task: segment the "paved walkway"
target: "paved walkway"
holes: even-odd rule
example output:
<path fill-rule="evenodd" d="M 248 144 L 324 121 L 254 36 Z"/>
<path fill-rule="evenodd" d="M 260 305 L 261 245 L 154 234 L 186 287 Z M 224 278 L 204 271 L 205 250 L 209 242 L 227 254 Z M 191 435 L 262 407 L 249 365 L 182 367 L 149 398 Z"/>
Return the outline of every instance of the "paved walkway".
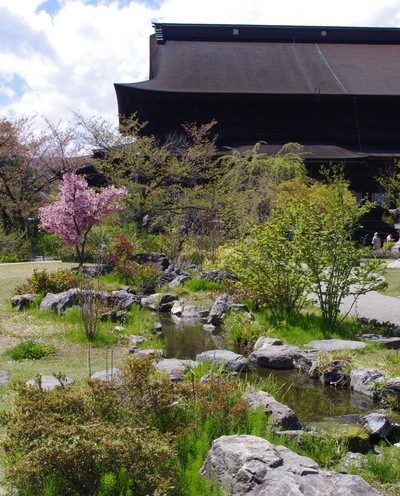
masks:
<path fill-rule="evenodd" d="M 391 322 L 397 325 L 400 325 L 400 298 L 383 295 L 374 291 L 361 296 L 350 311 L 350 315 L 354 315 L 370 319 L 375 319 L 381 322 Z M 355 299 L 347 296 L 341 306 L 341 310 L 343 313 L 347 313 Z"/>

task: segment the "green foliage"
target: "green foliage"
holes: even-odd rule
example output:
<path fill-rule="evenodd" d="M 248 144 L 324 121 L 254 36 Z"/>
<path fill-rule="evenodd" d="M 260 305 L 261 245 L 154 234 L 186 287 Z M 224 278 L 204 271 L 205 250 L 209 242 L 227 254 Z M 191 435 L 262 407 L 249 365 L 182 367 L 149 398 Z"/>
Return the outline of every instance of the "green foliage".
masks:
<path fill-rule="evenodd" d="M 55 347 L 50 344 L 45 344 L 31 340 L 22 341 L 17 345 L 10 349 L 5 352 L 5 355 L 9 356 L 13 360 L 19 361 L 22 360 L 38 360 L 42 358 L 55 353 Z"/>
<path fill-rule="evenodd" d="M 225 335 L 229 343 L 242 349 L 247 349 L 252 350 L 256 341 L 261 336 L 269 335 L 270 330 L 260 323 L 260 321 L 253 318 L 250 314 L 241 312 L 231 312 L 225 317 L 224 322 Z"/>
<path fill-rule="evenodd" d="M 398 447 L 381 445 L 378 449 L 380 453 L 377 455 L 373 453 L 368 454 L 360 467 L 350 466 L 348 472 L 359 475 L 379 491 L 383 494 L 393 496 L 399 494 L 400 488 L 400 451 Z"/>
<path fill-rule="evenodd" d="M 45 269 L 41 270 L 34 269 L 32 277 L 28 278 L 27 282 L 15 288 L 15 294 L 21 294 L 32 293 L 37 294 L 58 293 L 66 291 L 69 289 L 79 286 L 80 278 L 79 272 L 66 269 L 61 269 L 55 272 L 48 273 Z"/>
<path fill-rule="evenodd" d="M 239 280 L 239 286 L 245 288 L 251 300 L 259 306 L 268 308 L 274 315 L 282 317 L 287 314 L 297 315 L 306 304 L 306 291 L 310 283 L 308 273 L 304 271 L 301 258 L 297 248 L 297 244 L 292 242 L 290 234 L 290 227 L 283 218 L 276 216 L 273 221 L 267 221 L 262 225 L 254 226 L 244 240 L 236 244 L 229 267 Z"/>
<path fill-rule="evenodd" d="M 296 315 L 305 307 L 307 294 L 315 294 L 323 318 L 329 326 L 334 327 L 340 319 L 340 306 L 344 297 L 351 295 L 356 299 L 366 293 L 383 287 L 385 283 L 382 278 L 383 268 L 379 260 L 361 260 L 362 253 L 352 238 L 359 225 L 359 220 L 370 208 L 370 204 L 360 205 L 351 193 L 347 182 L 343 178 L 340 170 L 334 170 L 328 178 L 327 183 L 315 183 L 311 186 L 295 181 L 281 184 L 269 220 L 262 225 L 253 227 L 246 238 L 236 246 L 232 259 L 232 269 L 253 301 L 267 308 L 274 316 Z"/>
<path fill-rule="evenodd" d="M 31 251 L 30 245 L 26 234 L 22 230 L 14 229 L 6 233 L 3 228 L 0 227 L 0 263 L 8 263 L 17 262 L 25 260 L 30 257 Z"/>
<path fill-rule="evenodd" d="M 132 259 L 136 251 L 134 241 L 128 237 L 123 233 L 119 233 L 114 239 L 110 252 L 107 259 L 114 265 L 113 271 L 122 282 L 131 286 L 135 290 L 139 290 L 148 286 L 153 287 L 162 271 L 156 265 L 151 263 L 139 264 Z"/>
<path fill-rule="evenodd" d="M 148 495 L 168 487 L 175 476 L 173 439 L 164 428 L 173 428 L 179 407 L 175 403 L 177 399 L 173 384 L 166 378 L 158 377 L 149 361 L 136 360 L 128 365 L 123 374 L 123 382 L 116 388 L 97 380 L 90 382 L 90 389 L 73 386 L 46 392 L 38 388 L 21 385 L 17 387 L 16 410 L 6 419 L 8 431 L 4 447 L 11 465 L 7 468 L 6 481 L 22 495 L 38 496 L 43 494 L 44 486 L 64 487 L 66 491 L 58 494 L 96 494 L 101 490 L 105 494 L 113 488 L 123 491 L 116 494 Z"/>
<path fill-rule="evenodd" d="M 206 281 L 208 280 L 199 277 L 195 277 L 184 281 L 183 286 L 192 292 L 209 291 L 216 291 L 221 290 L 222 286 L 220 282 Z"/>

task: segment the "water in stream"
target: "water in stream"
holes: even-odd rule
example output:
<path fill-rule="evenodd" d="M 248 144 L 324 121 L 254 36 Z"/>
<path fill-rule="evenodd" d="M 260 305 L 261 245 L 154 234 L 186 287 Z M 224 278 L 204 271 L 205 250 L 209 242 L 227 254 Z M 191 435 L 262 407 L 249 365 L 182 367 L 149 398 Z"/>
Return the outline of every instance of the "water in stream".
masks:
<path fill-rule="evenodd" d="M 271 373 L 284 392 L 283 403 L 289 406 L 296 414 L 300 421 L 305 423 L 337 421 L 351 423 L 360 415 L 365 415 L 379 409 L 380 405 L 367 396 L 353 391 L 349 388 L 341 389 L 323 386 L 318 380 L 311 379 L 307 374 L 292 370 L 286 370 L 282 371 L 265 369 L 257 366 L 252 366 L 248 377 L 250 381 L 254 377 L 268 377 Z M 160 315 L 160 319 L 163 329 L 161 336 L 165 343 L 165 350 L 167 358 L 196 359 L 196 355 L 204 351 L 224 348 L 224 343 L 221 336 L 204 330 L 202 325 L 191 325 L 185 322 L 174 319 L 169 315 Z"/>

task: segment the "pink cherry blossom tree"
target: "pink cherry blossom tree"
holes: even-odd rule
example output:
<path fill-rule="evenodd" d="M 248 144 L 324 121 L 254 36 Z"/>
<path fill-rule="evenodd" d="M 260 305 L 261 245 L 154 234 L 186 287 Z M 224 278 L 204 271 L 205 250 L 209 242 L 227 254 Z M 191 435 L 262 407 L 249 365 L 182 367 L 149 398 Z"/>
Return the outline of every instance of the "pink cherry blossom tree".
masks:
<path fill-rule="evenodd" d="M 40 228 L 47 232 L 61 236 L 67 246 L 75 246 L 81 267 L 84 262 L 84 253 L 87 236 L 93 226 L 98 225 L 113 212 L 121 210 L 119 200 L 127 194 L 126 189 L 112 186 L 102 189 L 99 193 L 90 187 L 84 177 L 73 173 L 65 173 L 63 177 L 63 181 L 59 189 L 59 196 L 53 203 L 39 209 Z"/>

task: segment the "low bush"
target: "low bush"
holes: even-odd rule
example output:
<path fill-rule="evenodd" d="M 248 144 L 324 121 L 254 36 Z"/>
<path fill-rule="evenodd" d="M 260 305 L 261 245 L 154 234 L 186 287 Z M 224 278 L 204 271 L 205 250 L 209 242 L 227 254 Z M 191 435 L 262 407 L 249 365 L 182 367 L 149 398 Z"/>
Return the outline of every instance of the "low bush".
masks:
<path fill-rule="evenodd" d="M 49 355 L 54 354 L 56 350 L 54 346 L 50 344 L 45 344 L 31 340 L 26 341 L 21 341 L 19 344 L 5 352 L 6 356 L 8 356 L 13 360 L 17 361 L 22 360 L 38 360 Z"/>
<path fill-rule="evenodd" d="M 80 283 L 80 273 L 77 271 L 73 271 L 66 269 L 61 269 L 55 272 L 49 273 L 44 269 L 40 271 L 34 268 L 33 274 L 26 282 L 16 287 L 14 292 L 17 294 L 23 294 L 30 293 L 37 294 L 58 293 L 63 292 L 75 287 L 78 287 Z"/>

